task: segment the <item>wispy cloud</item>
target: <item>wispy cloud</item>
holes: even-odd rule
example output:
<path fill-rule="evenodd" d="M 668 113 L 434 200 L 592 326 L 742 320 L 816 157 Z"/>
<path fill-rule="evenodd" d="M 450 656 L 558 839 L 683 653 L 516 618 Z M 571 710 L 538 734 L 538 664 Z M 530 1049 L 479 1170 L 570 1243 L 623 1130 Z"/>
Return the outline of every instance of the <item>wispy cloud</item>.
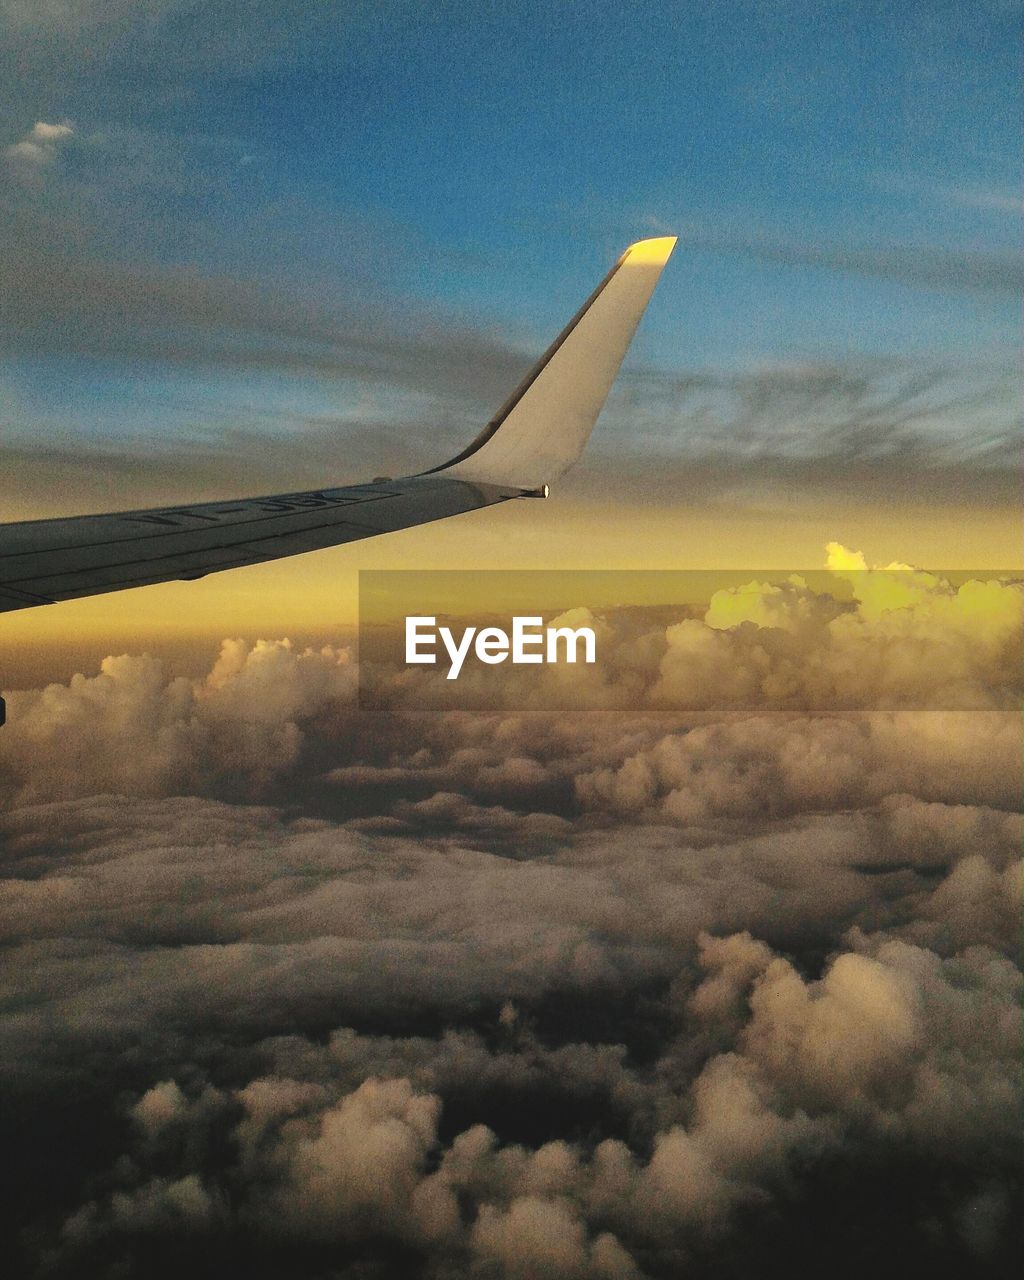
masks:
<path fill-rule="evenodd" d="M 930 202 L 990 212 L 1014 215 L 1024 214 L 1024 198 L 1019 188 L 1013 188 L 1002 183 L 966 180 L 952 181 L 933 177 L 883 172 L 871 176 L 871 184 L 880 190 Z"/>
<path fill-rule="evenodd" d="M 853 360 L 783 364 L 737 371 L 694 370 L 682 375 L 645 370 L 642 377 L 625 377 L 574 483 L 580 492 L 631 494 L 645 503 L 771 512 L 850 498 L 873 504 L 916 502 L 1006 509 L 1019 501 L 1018 465 L 1020 410 L 1016 373 L 1009 361 L 965 368 L 922 360 Z"/>
<path fill-rule="evenodd" d="M 674 375 L 645 369 L 643 377 L 624 378 L 570 487 L 577 497 L 703 509 L 762 510 L 855 497 L 869 503 L 947 503 L 980 509 L 1013 507 L 1019 499 L 1017 397 L 1012 369 L 962 370 L 913 363 L 853 362 Z M 498 344 L 443 330 L 415 341 L 368 328 L 321 351 L 316 364 L 305 354 L 292 358 L 258 335 L 254 345 L 234 353 L 235 366 L 329 372 L 349 385 L 336 396 L 339 408 L 319 415 L 290 410 L 286 400 L 254 411 L 249 394 L 216 405 L 155 400 L 151 410 L 177 423 L 173 432 L 96 433 L 56 434 L 9 420 L 0 459 L 12 500 L 23 494 L 34 510 L 57 470 L 82 511 L 110 503 L 109 476 L 117 474 L 119 501 L 144 505 L 189 493 L 214 498 L 233 490 L 274 491 L 381 473 L 406 474 L 456 452 L 530 359 Z M 197 335 L 190 355 L 208 359 Z"/>
<path fill-rule="evenodd" d="M 275 287 L 238 274 L 205 275 L 186 266 L 159 267 L 107 261 L 66 248 L 43 249 L 36 244 L 0 259 L 0 317 L 3 321 L 2 345 L 15 352 L 82 354 L 124 361 L 141 359 L 238 369 L 320 373 L 339 377 L 386 381 L 392 385 L 452 390 L 452 377 L 464 386 L 471 377 L 486 391 L 494 379 L 499 394 L 513 384 L 522 364 L 513 349 L 498 338 L 475 335 L 435 315 L 406 315 L 404 324 L 390 321 L 356 281 L 335 281 L 335 299 L 328 305 L 299 288 Z"/>
<path fill-rule="evenodd" d="M 973 208 L 1009 214 L 1024 215 L 1024 199 L 1018 194 L 1002 190 L 990 190 L 974 188 L 966 189 L 953 188 L 950 193 L 951 197 L 956 203 Z"/>
<path fill-rule="evenodd" d="M 948 292 L 973 292 L 996 295 L 1018 295 L 1024 286 L 1024 255 L 1019 251 L 905 243 L 861 244 L 828 239 L 792 239 L 769 232 L 746 232 L 679 220 L 675 222 L 690 247 L 713 253 L 745 256 L 769 263 L 816 268 L 888 280 L 920 288 Z"/>

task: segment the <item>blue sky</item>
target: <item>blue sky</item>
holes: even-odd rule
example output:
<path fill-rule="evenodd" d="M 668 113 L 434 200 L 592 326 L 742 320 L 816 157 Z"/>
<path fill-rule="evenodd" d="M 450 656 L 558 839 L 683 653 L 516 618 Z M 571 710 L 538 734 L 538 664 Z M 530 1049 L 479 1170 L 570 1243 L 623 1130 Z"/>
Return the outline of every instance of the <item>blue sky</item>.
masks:
<path fill-rule="evenodd" d="M 1014 3 L 715 3 L 638 6 L 551 3 L 244 5 L 233 1 L 39 4 L 13 0 L 2 98 L 9 197 L 0 224 L 10 262 L 31 264 L 6 303 L 3 430 L 64 447 L 96 435 L 161 440 L 208 438 L 263 405 L 269 430 L 300 433 L 307 418 L 400 422 L 417 407 L 444 421 L 470 419 L 499 399 L 507 362 L 542 347 L 625 244 L 638 236 L 678 230 L 681 247 L 650 311 L 628 366 L 683 376 L 878 361 L 940 364 L 954 378 L 1005 365 L 1020 332 L 1019 5 Z M 433 338 L 394 385 L 397 346 L 414 347 L 427 330 Z M 376 345 L 371 367 L 352 357 L 351 343 Z M 70 131 L 34 142 L 37 121 Z"/>

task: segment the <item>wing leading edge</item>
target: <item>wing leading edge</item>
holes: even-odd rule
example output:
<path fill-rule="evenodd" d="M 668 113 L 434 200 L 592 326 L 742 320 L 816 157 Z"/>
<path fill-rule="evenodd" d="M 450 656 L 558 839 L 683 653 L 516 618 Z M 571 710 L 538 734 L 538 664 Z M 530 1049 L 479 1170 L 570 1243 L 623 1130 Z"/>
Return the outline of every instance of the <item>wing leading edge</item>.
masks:
<path fill-rule="evenodd" d="M 431 471 L 394 480 L 263 497 L 0 525 L 0 612 L 27 608 L 115 590 L 178 579 L 195 579 L 210 573 L 333 546 L 414 526 L 519 497 L 546 495 L 547 484 L 568 469 L 581 453 L 676 239 L 670 237 L 642 241 L 628 249 L 493 420 L 461 454 Z"/>

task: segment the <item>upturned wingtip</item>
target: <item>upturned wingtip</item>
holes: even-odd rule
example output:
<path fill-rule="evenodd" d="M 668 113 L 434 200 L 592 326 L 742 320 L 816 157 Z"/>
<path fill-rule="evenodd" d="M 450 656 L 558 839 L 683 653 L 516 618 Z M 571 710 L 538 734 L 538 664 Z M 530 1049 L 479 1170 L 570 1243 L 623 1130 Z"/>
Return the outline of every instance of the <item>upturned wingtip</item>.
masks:
<path fill-rule="evenodd" d="M 629 246 L 622 258 L 633 263 L 658 265 L 663 266 L 669 259 L 677 242 L 678 236 L 666 236 L 646 239 L 638 241 Z"/>

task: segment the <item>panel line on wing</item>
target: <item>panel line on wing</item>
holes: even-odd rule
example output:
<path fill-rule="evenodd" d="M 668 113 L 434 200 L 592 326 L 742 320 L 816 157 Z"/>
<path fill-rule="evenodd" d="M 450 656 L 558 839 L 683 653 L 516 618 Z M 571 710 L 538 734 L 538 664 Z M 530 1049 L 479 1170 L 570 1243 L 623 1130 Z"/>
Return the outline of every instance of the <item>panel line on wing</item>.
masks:
<path fill-rule="evenodd" d="M 209 527 L 168 526 L 144 532 L 133 530 L 123 536 L 97 540 L 54 543 L 43 548 L 3 551 L 2 560 L 9 561 L 22 556 L 88 550 L 124 543 L 132 543 L 155 538 L 193 533 L 214 532 Z M 289 511 L 274 511 L 252 516 L 247 519 L 218 523 L 218 530 L 243 529 L 269 521 L 326 509 L 340 509 L 352 506 L 362 506 L 373 502 L 402 496 L 401 489 L 345 501 L 331 501 L 319 507 L 296 507 Z M 51 522 L 16 522 L 2 528 L 17 529 L 19 524 L 24 525 L 94 520 L 132 520 L 147 516 L 171 515 L 184 511 L 183 507 L 118 513 L 100 517 L 91 516 L 63 517 Z M 269 501 L 269 498 L 254 501 Z"/>

